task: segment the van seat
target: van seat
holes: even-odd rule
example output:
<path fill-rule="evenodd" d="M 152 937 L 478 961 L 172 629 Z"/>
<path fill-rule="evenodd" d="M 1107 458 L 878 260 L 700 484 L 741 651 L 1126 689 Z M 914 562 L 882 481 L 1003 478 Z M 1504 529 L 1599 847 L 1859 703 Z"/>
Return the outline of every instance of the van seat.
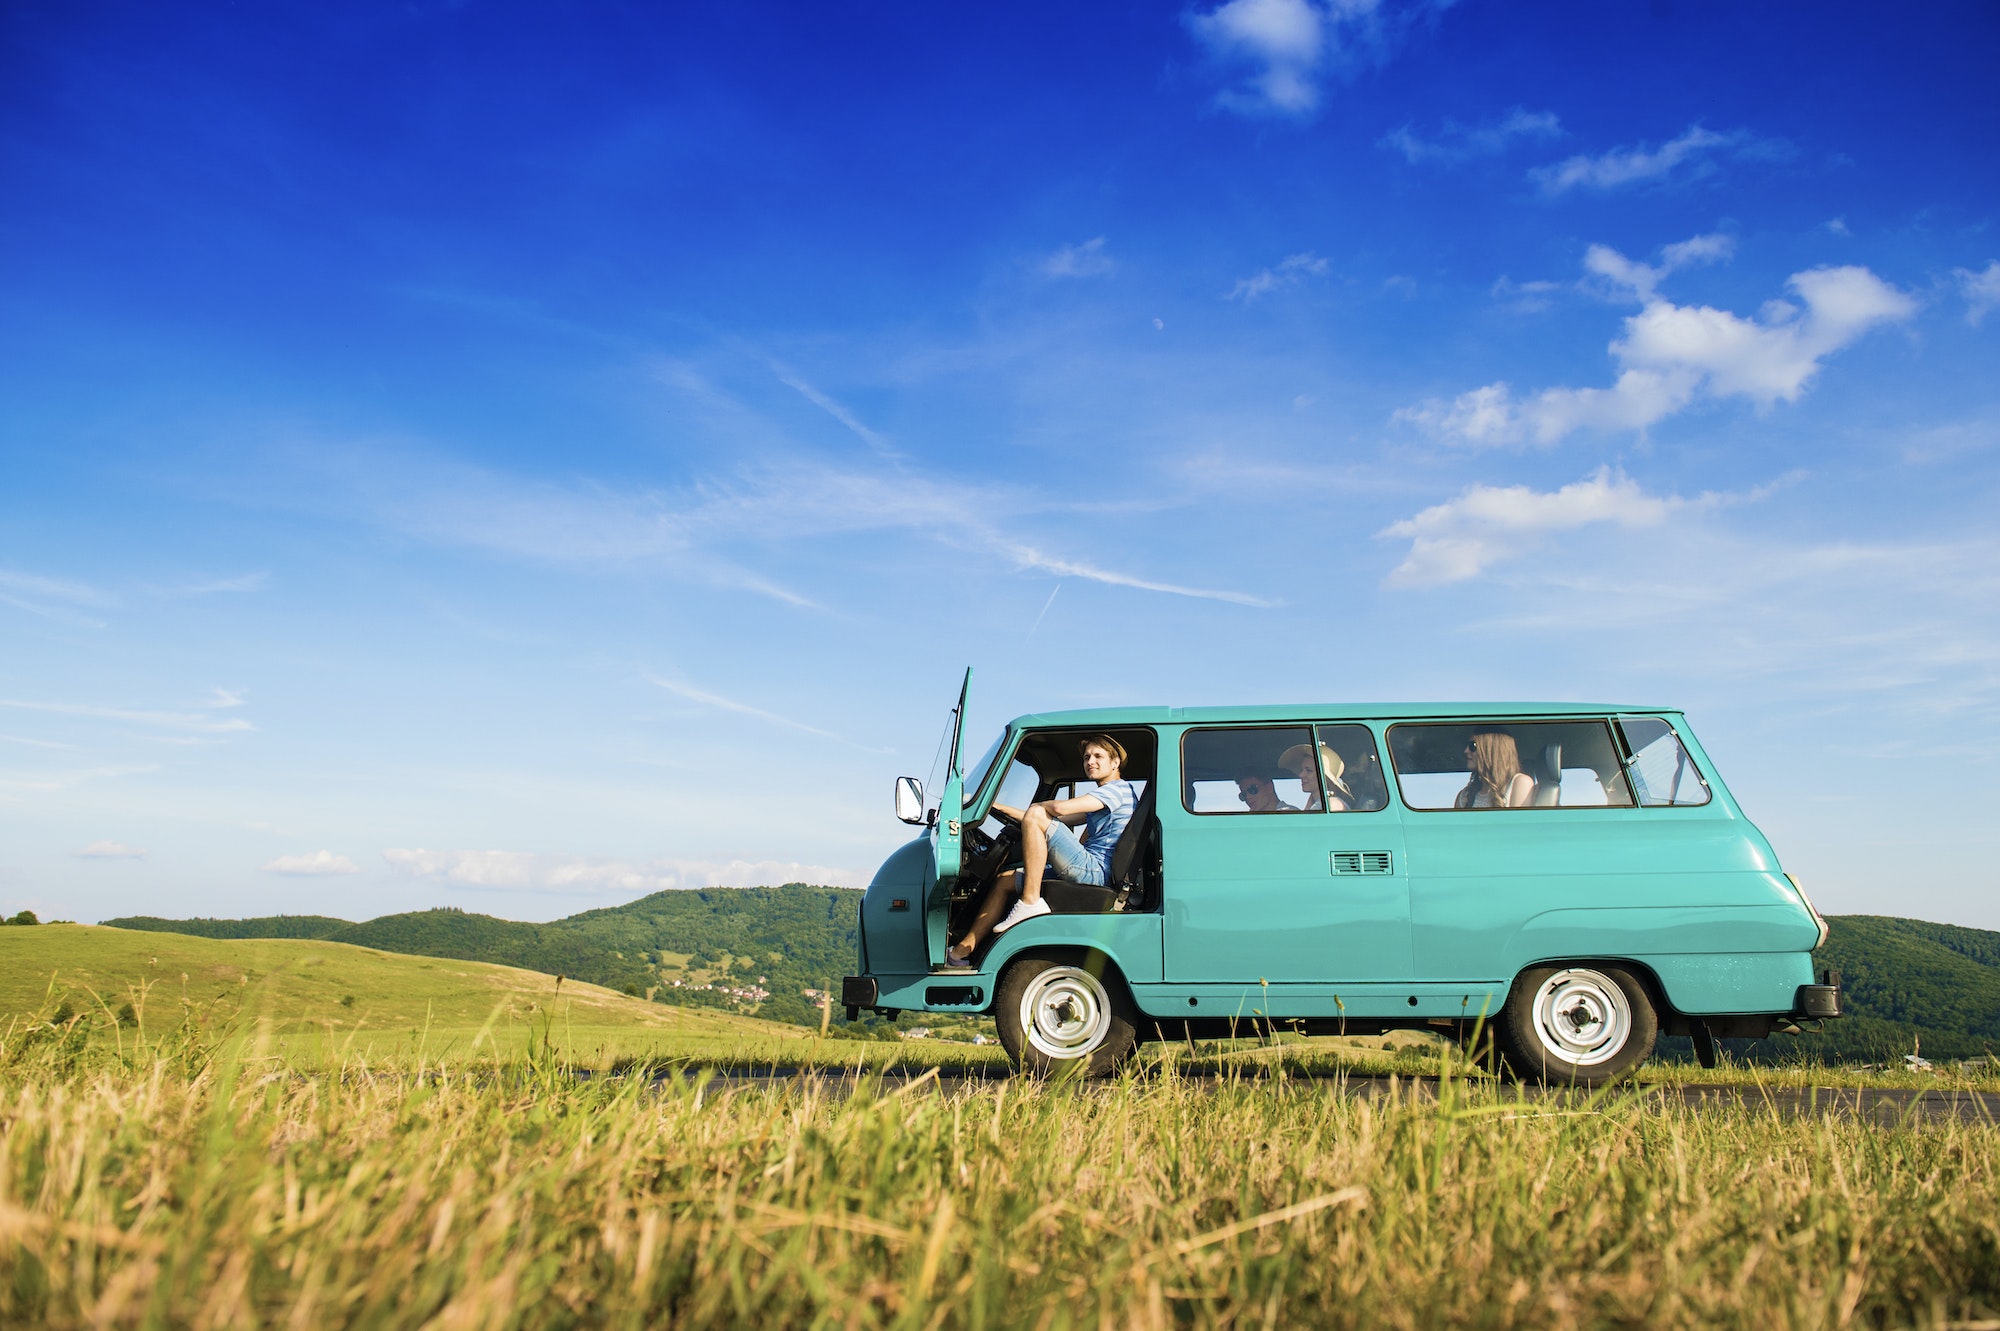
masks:
<path fill-rule="evenodd" d="M 1128 890 L 1127 910 L 1150 909 L 1149 879 L 1156 878 L 1160 862 L 1158 824 L 1155 809 L 1155 782 L 1148 780 L 1136 803 L 1131 819 L 1113 849 L 1107 885 L 1086 884 L 1045 876 L 1042 887 L 1043 897 L 1055 914 L 1098 914 L 1111 912 L 1121 891 Z"/>
<path fill-rule="evenodd" d="M 1532 807 L 1554 807 L 1559 805 L 1562 770 L 1562 747 L 1558 742 L 1544 745 L 1539 759 L 1526 765 L 1525 769 L 1536 784 L 1531 800 Z"/>

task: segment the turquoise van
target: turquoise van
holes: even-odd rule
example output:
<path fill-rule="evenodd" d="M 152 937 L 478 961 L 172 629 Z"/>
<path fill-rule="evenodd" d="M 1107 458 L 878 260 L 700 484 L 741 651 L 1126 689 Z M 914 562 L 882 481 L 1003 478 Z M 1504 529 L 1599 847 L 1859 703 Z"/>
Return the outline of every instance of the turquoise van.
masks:
<path fill-rule="evenodd" d="M 1517 1074 L 1592 1086 L 1642 1063 L 1660 1035 L 1691 1036 L 1703 1065 L 1713 1065 L 1717 1038 L 1766 1036 L 1841 1015 L 1840 976 L 1813 968 L 1827 925 L 1737 805 L 1680 714 L 1669 708 L 1536 703 L 1099 709 L 1020 716 L 969 764 L 962 748 L 969 670 L 945 740 L 941 782 L 929 798 L 914 777 L 896 782 L 897 816 L 924 829 L 880 866 L 860 905 L 859 973 L 842 982 L 846 1011 L 991 1014 L 1017 1068 L 1107 1075 L 1145 1039 L 1207 1039 L 1279 1030 L 1356 1034 L 1425 1027 L 1466 1039 L 1483 1028 Z M 1122 774 L 1140 793 L 1102 886 L 1047 878 L 1042 894 L 1053 910 L 991 937 L 965 970 L 943 965 L 997 874 L 1020 862 L 1020 827 L 992 812 L 1090 792 L 1079 744 L 1104 733 L 1127 752 Z"/>

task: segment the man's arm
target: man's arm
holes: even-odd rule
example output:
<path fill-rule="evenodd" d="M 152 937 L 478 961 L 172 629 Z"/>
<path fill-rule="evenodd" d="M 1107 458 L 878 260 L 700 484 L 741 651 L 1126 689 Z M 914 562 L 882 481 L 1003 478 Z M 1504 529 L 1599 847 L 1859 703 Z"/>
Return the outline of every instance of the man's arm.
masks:
<path fill-rule="evenodd" d="M 1087 815 L 1107 807 L 1103 801 L 1091 793 L 1062 800 L 1039 801 L 1037 806 L 1044 809 L 1052 818 L 1073 826 L 1081 823 Z M 1025 816 L 1026 810 L 995 803 L 988 811 L 1017 822 Z"/>

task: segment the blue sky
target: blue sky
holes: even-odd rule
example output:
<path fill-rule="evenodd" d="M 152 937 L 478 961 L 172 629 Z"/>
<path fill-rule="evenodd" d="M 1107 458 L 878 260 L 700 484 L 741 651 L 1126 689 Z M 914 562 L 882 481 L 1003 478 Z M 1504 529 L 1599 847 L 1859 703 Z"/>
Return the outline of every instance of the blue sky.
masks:
<path fill-rule="evenodd" d="M 1600 699 L 1683 706 L 1737 795 L 1826 907 L 2000 926 L 1994 819 L 2000 737 L 2000 254 L 1999 15 L 1988 5 L 1499 5 L 1238 0 L 1225 6 L 8 5 L 0 26 L 0 908 L 88 920 L 119 914 L 378 913 L 438 904 L 544 919 L 674 886 L 792 880 L 861 883 L 904 831 L 888 814 L 891 777 L 926 772 L 959 669 L 976 666 L 973 729 L 1063 706 L 1444 698 Z"/>

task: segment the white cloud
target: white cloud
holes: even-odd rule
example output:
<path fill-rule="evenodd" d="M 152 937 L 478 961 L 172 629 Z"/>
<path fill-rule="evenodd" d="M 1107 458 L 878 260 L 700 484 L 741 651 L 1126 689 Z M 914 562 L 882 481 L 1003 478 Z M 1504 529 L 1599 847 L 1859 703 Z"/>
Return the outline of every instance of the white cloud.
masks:
<path fill-rule="evenodd" d="M 1217 95 L 1219 106 L 1249 116 L 1307 117 L 1319 107 L 1322 81 L 1327 75 L 1386 60 L 1394 46 L 1414 24 L 1447 9 L 1453 0 L 1424 0 L 1399 4 L 1381 0 L 1229 0 L 1211 10 L 1187 14 L 1185 21 L 1192 35 L 1218 63 L 1246 71 L 1240 82 Z"/>
<path fill-rule="evenodd" d="M 1960 291 L 1967 303 L 1966 319 L 1968 323 L 1976 326 L 1982 322 L 1985 316 L 2000 305 L 2000 260 L 1990 261 L 1985 269 L 1976 271 L 1958 267 L 1954 272 Z"/>
<path fill-rule="evenodd" d="M 1804 307 L 1782 300 L 1769 302 L 1754 320 L 1708 306 L 1679 306 L 1656 295 L 1656 284 L 1674 268 L 1727 255 L 1730 242 L 1711 235 L 1666 248 L 1659 266 L 1635 263 L 1607 247 L 1592 246 L 1585 264 L 1594 274 L 1644 302 L 1641 311 L 1625 319 L 1623 335 L 1608 348 L 1622 369 L 1610 388 L 1552 388 L 1522 399 L 1504 381 L 1468 391 L 1449 401 L 1435 399 L 1398 411 L 1394 417 L 1449 441 L 1475 447 L 1529 443 L 1549 445 L 1580 429 L 1607 431 L 1642 430 L 1706 397 L 1746 397 L 1761 407 L 1798 400 L 1825 359 L 1878 326 L 1911 318 L 1917 307 L 1913 299 L 1861 267 L 1818 268 L 1792 275 L 1786 286 Z"/>
<path fill-rule="evenodd" d="M 1432 506 L 1379 532 L 1378 536 L 1411 540 L 1410 551 L 1386 581 L 1395 587 L 1436 585 L 1473 578 L 1495 564 L 1531 551 L 1551 534 L 1597 524 L 1610 524 L 1626 528 L 1658 526 L 1679 509 L 1718 502 L 1716 495 L 1695 500 L 1647 495 L 1635 480 L 1602 467 L 1594 475 L 1551 492 L 1538 492 L 1526 486 L 1471 486 L 1454 499 Z"/>
<path fill-rule="evenodd" d="M 1273 267 L 1264 269 L 1250 277 L 1239 280 L 1224 299 L 1253 301 L 1274 291 L 1298 287 L 1309 277 L 1324 276 L 1330 269 L 1329 261 L 1309 251 L 1288 256 Z"/>
<path fill-rule="evenodd" d="M 1106 237 L 1098 236 L 1077 244 L 1064 245 L 1043 259 L 1039 266 L 1040 273 L 1049 278 L 1078 278 L 1109 275 L 1117 265 L 1105 251 Z"/>
<path fill-rule="evenodd" d="M 1594 244 L 1587 249 L 1584 264 L 1586 271 L 1602 279 L 1618 293 L 1646 301 L 1654 299 L 1658 284 L 1674 271 L 1697 264 L 1724 261 L 1734 256 L 1734 239 L 1722 233 L 1710 233 L 1662 247 L 1660 263 L 1651 265 L 1628 259 L 1608 246 Z"/>
<path fill-rule="evenodd" d="M 149 853 L 146 849 L 133 847 L 112 840 L 100 840 L 73 852 L 75 857 L 89 859 L 145 859 Z"/>
<path fill-rule="evenodd" d="M 1616 148 L 1596 156 L 1581 153 L 1555 164 L 1535 169 L 1530 174 L 1546 194 L 1555 195 L 1579 188 L 1603 190 L 1665 178 L 1678 173 L 1684 176 L 1702 174 L 1712 170 L 1715 157 L 1730 155 L 1775 158 L 1787 154 L 1789 146 L 1778 140 L 1759 139 L 1743 131 L 1717 133 L 1697 124 L 1655 149 L 1642 145 Z"/>
<path fill-rule="evenodd" d="M 1425 140 L 1407 124 L 1383 136 L 1377 146 L 1401 153 L 1411 165 L 1429 162 L 1452 164 L 1475 158 L 1503 154 L 1515 140 L 1557 138 L 1563 134 L 1558 116 L 1550 112 L 1531 112 L 1516 106 L 1504 118 L 1486 125 L 1465 126 L 1447 118 L 1434 138 Z"/>
<path fill-rule="evenodd" d="M 470 888 L 503 891 L 552 890 L 582 895 L 641 894 L 658 891 L 716 886 L 767 886 L 795 882 L 842 886 L 855 885 L 859 876 L 852 870 L 795 862 L 730 860 L 718 861 L 660 859 L 636 862 L 600 857 L 563 856 L 499 850 L 432 851 L 421 848 L 393 848 L 382 851 L 383 858 L 396 870 L 414 877 L 458 884 Z"/>
<path fill-rule="evenodd" d="M 355 874 L 361 872 L 359 866 L 345 856 L 337 855 L 329 850 L 323 849 L 315 852 L 278 857 L 262 865 L 263 871 L 290 876 L 315 877 Z"/>

